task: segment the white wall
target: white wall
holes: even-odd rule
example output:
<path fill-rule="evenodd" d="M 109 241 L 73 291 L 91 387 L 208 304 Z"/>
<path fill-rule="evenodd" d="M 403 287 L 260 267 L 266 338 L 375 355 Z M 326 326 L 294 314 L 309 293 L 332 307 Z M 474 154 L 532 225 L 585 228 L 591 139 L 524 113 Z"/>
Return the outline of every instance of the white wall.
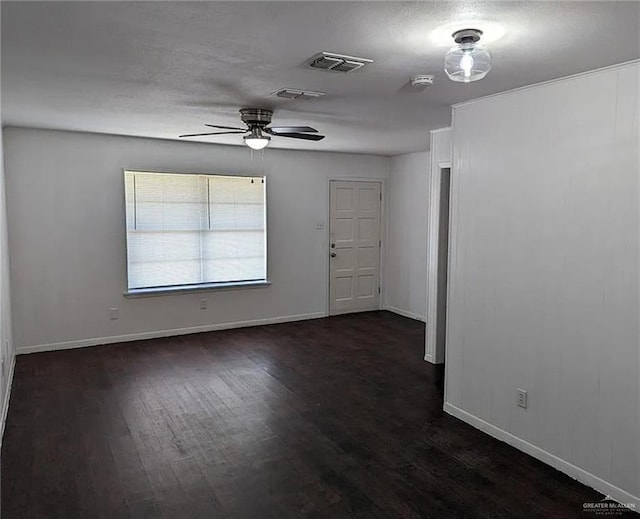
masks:
<path fill-rule="evenodd" d="M 640 349 L 638 329 L 639 307 L 639 89 L 640 64 L 636 63 L 507 93 L 455 107 L 453 119 L 452 232 L 446 365 L 446 410 L 538 457 L 619 500 L 640 504 Z M 528 390 L 529 408 L 516 407 L 516 388 Z"/>
<path fill-rule="evenodd" d="M 388 193 L 388 217 L 387 260 L 385 267 L 385 282 L 384 286 L 385 308 L 405 316 L 425 321 L 426 315 L 426 277 L 428 188 L 430 165 L 430 152 L 419 152 L 392 157 Z"/>
<path fill-rule="evenodd" d="M 10 393 L 10 388 L 15 358 L 14 344 L 12 338 L 12 328 L 9 271 L 9 259 L 7 237 L 7 214 L 5 188 L 5 172 L 2 141 L 2 129 L 0 129 L 0 402 L 2 406 L 0 429 L 0 442 L 4 428 Z"/>
<path fill-rule="evenodd" d="M 271 286 L 267 288 L 174 295 L 129 299 L 122 296 L 126 286 L 126 262 L 123 179 L 123 168 L 183 172 L 261 173 L 260 153 L 251 162 L 248 148 L 44 130 L 7 128 L 4 135 L 5 141 L 15 340 L 19 351 L 35 351 L 52 347 L 76 346 L 116 340 L 138 334 L 208 329 L 214 326 L 240 322 L 324 316 L 328 298 L 328 253 L 325 230 L 314 230 L 317 222 L 327 222 L 329 177 L 388 178 L 389 158 L 372 156 L 267 149 L 263 169 L 268 178 L 268 261 Z M 120 320 L 110 321 L 109 308 L 120 307 Z M 199 310 L 199 300 L 206 296 L 210 309 Z"/>

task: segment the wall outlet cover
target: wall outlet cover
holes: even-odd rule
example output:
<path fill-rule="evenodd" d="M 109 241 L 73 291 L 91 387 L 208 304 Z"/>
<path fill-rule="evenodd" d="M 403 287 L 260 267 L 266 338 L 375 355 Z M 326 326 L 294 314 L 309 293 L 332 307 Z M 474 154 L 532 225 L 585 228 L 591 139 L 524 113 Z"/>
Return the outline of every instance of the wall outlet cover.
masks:
<path fill-rule="evenodd" d="M 517 404 L 518 406 L 526 409 L 528 405 L 527 392 L 526 390 L 519 388 L 517 390 Z"/>

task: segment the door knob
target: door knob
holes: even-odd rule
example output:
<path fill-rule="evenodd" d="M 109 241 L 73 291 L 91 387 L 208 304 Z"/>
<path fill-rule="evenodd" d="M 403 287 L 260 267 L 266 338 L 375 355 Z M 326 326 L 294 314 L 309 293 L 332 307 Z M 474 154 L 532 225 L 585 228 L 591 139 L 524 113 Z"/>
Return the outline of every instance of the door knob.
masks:
<path fill-rule="evenodd" d="M 331 252 L 330 256 L 332 257 L 332 258 L 337 256 L 337 253 L 335 252 Z"/>

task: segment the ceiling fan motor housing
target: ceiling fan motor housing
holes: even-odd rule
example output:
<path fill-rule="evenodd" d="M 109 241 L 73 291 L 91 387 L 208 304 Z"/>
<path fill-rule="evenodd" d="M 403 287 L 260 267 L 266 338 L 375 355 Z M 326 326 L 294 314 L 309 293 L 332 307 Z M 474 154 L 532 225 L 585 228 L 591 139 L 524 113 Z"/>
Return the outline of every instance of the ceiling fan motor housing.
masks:
<path fill-rule="evenodd" d="M 240 110 L 241 120 L 251 128 L 256 126 L 262 128 L 263 128 L 271 123 L 273 111 L 272 110 L 256 108 L 246 108 Z"/>

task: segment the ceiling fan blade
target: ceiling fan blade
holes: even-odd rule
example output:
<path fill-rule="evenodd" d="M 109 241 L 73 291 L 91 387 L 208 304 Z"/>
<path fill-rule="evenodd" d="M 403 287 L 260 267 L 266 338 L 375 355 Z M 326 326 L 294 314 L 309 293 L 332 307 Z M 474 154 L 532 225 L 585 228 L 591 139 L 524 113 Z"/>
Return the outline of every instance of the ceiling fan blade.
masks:
<path fill-rule="evenodd" d="M 294 133 L 298 132 L 309 133 L 316 133 L 319 131 L 314 128 L 307 126 L 273 126 L 266 129 L 275 135 L 283 133 Z"/>
<path fill-rule="evenodd" d="M 216 125 L 206 124 L 205 125 L 205 126 L 222 129 L 234 130 L 238 130 L 249 131 L 245 128 L 233 127 Z"/>
<path fill-rule="evenodd" d="M 235 131 L 217 132 L 201 133 L 180 135 L 179 138 L 192 137 L 202 136 L 215 135 L 236 134 L 246 133 L 248 131 L 244 130 L 240 130 L 242 131 Z"/>
<path fill-rule="evenodd" d="M 319 141 L 325 138 L 325 135 L 310 134 L 290 132 L 291 133 L 282 133 L 274 134 L 274 136 L 283 137 L 293 138 L 306 140 Z"/>

